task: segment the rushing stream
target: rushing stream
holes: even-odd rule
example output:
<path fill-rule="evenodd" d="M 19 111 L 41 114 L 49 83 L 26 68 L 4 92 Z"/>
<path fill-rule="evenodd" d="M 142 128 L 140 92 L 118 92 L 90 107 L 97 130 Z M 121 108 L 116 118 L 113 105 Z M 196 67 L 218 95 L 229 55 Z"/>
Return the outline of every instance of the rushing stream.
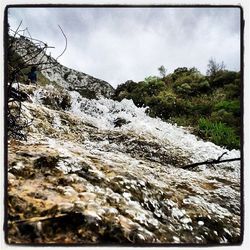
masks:
<path fill-rule="evenodd" d="M 70 98 L 70 106 L 64 110 L 57 106 L 49 99 L 61 94 L 52 86 L 43 87 L 23 86 L 31 92 L 31 102 L 25 102 L 24 109 L 27 116 L 34 119 L 29 131 L 30 136 L 27 142 L 9 141 L 9 178 L 10 212 L 9 237 L 10 242 L 91 243 L 114 243 L 118 244 L 129 243 L 192 243 L 196 244 L 217 243 L 237 243 L 240 238 L 240 161 L 211 165 L 202 165 L 190 171 L 180 168 L 187 164 L 217 158 L 226 152 L 223 159 L 240 157 L 240 151 L 222 148 L 210 142 L 205 142 L 193 135 L 185 129 L 148 116 L 145 108 L 137 108 L 131 100 L 115 101 L 110 99 L 88 100 L 75 91 L 63 90 Z M 31 228 L 28 232 L 23 223 Z"/>

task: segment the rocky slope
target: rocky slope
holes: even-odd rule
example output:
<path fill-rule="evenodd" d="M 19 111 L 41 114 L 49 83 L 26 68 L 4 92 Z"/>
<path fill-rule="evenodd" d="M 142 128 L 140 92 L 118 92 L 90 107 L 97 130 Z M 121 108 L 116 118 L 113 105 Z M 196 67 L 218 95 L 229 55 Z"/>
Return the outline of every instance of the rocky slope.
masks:
<path fill-rule="evenodd" d="M 200 244 L 239 243 L 241 237 L 240 162 L 233 162 L 214 165 L 204 165 L 191 170 L 185 170 L 180 167 L 189 163 L 218 158 L 223 152 L 227 152 L 222 159 L 239 157 L 240 152 L 236 150 L 229 151 L 211 143 L 200 140 L 186 130 L 146 116 L 144 108 L 137 108 L 132 101 L 126 100 L 119 102 L 104 98 L 88 100 L 75 91 L 69 91 L 68 87 L 61 89 L 52 85 L 41 87 L 21 84 L 21 89 L 30 95 L 30 99 L 23 103 L 23 111 L 28 119 L 33 119 L 31 126 L 27 128 L 29 133 L 27 141 L 8 140 L 8 226 L 7 237 L 9 243 L 106 244 L 148 244 L 155 243 L 179 244 L 187 243 Z M 55 70 L 51 78 L 64 84 L 62 77 L 57 79 Z"/>
<path fill-rule="evenodd" d="M 45 69 L 40 72 L 51 82 L 53 82 L 62 87 L 70 90 L 74 90 L 80 93 L 82 96 L 90 98 L 99 98 L 102 96 L 109 98 L 113 95 L 114 91 L 113 87 L 108 83 L 104 81 L 79 71 L 68 68 L 62 65 L 56 60 L 49 55 L 45 54 L 45 52 L 41 52 L 37 46 L 30 40 L 21 36 L 15 40 L 14 47 L 18 48 L 18 52 L 28 64 L 34 65 L 39 64 L 38 68 L 42 68 Z M 41 48 L 46 52 L 46 47 Z"/>

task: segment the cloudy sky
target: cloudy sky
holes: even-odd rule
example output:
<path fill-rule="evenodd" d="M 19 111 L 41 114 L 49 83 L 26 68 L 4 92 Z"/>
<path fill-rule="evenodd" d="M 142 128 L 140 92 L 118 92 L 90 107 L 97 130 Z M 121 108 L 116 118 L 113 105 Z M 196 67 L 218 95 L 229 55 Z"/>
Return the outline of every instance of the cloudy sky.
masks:
<path fill-rule="evenodd" d="M 208 60 L 212 57 L 218 62 L 224 61 L 227 69 L 234 70 L 239 70 L 240 66 L 240 9 L 235 8 L 106 8 L 9 8 L 8 19 L 12 29 L 16 29 L 22 19 L 22 28 L 28 27 L 33 38 L 39 39 L 57 48 L 50 52 L 56 57 L 64 50 L 64 39 L 58 27 L 59 24 L 68 38 L 68 47 L 66 52 L 58 61 L 64 65 L 104 80 L 115 86 L 129 79 L 139 81 L 151 75 L 159 75 L 157 68 L 163 64 L 170 74 L 176 67 L 197 67 L 202 73 L 206 72 Z"/>

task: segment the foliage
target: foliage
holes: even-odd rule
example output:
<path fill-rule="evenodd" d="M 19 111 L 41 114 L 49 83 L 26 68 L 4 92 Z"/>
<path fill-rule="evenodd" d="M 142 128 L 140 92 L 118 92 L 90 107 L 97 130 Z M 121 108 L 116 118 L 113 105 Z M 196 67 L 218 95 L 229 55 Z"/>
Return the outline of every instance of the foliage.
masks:
<path fill-rule="evenodd" d="M 210 58 L 207 66 L 207 76 L 214 77 L 217 73 L 222 72 L 224 71 L 225 67 L 225 66 L 223 62 L 219 63 L 216 62 L 214 58 Z"/>
<path fill-rule="evenodd" d="M 214 87 L 223 87 L 228 84 L 233 83 L 234 83 L 234 81 L 238 79 L 238 81 L 240 77 L 239 73 L 231 71 L 224 70 L 226 71 L 220 71 L 215 74 L 209 78 L 211 86 Z"/>
<path fill-rule="evenodd" d="M 173 94 L 167 92 L 163 92 L 159 95 L 151 97 L 153 98 L 148 99 L 147 104 L 150 108 L 149 114 L 153 116 L 158 116 L 161 118 L 167 119 L 171 117 L 173 114 L 174 109 L 175 111 L 176 101 L 176 96 Z"/>
<path fill-rule="evenodd" d="M 166 75 L 167 70 L 166 69 L 162 64 L 158 69 L 161 76 L 163 77 L 167 76 Z"/>
<path fill-rule="evenodd" d="M 221 101 L 216 104 L 215 103 L 214 109 L 217 110 L 224 110 L 233 114 L 233 115 L 240 116 L 240 101 L 238 100 L 223 100 Z"/>
<path fill-rule="evenodd" d="M 196 68 L 190 68 L 184 67 L 178 68 L 171 73 L 161 78 L 154 76 L 149 76 L 143 81 L 137 83 L 132 81 L 127 81 L 126 83 L 119 85 L 115 92 L 115 99 L 122 100 L 123 98 L 132 99 L 137 106 L 149 106 L 148 114 L 154 117 L 159 117 L 166 121 L 176 123 L 183 126 L 192 126 L 199 136 L 212 141 L 222 146 L 239 148 L 240 126 L 240 95 L 241 91 L 240 86 L 240 73 L 226 70 L 224 70 L 224 64 L 217 64 L 213 59 L 210 63 L 210 70 L 211 74 L 206 76 L 202 75 Z M 204 122 L 203 117 L 206 117 L 206 122 Z M 228 135 L 228 139 L 224 138 Z"/>
<path fill-rule="evenodd" d="M 206 118 L 200 118 L 198 127 L 199 129 L 198 133 L 205 139 L 209 139 L 210 140 L 216 144 L 228 147 L 229 149 L 238 148 L 240 147 L 240 143 L 239 136 L 236 135 L 234 129 L 228 126 L 221 122 L 212 122 Z"/>

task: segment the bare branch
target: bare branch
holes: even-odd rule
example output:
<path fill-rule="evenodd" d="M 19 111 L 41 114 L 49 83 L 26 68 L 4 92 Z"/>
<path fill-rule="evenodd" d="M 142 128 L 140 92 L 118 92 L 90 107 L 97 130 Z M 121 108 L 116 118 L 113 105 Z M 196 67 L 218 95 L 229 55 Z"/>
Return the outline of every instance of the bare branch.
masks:
<path fill-rule="evenodd" d="M 217 159 L 209 160 L 201 162 L 195 163 L 194 163 L 180 167 L 183 169 L 191 169 L 200 165 L 209 165 L 218 164 L 226 162 L 240 161 L 242 159 L 240 158 L 233 158 L 229 159 L 221 160 L 221 157 L 226 153 L 224 153 Z"/>
<path fill-rule="evenodd" d="M 13 36 L 13 37 L 17 36 L 15 35 L 18 34 L 20 26 L 22 25 L 22 19 L 18 26 Z"/>
<path fill-rule="evenodd" d="M 53 68 L 57 65 L 57 59 L 64 54 L 67 48 L 67 38 L 61 27 L 58 25 L 65 39 L 65 47 L 61 54 L 57 58 L 56 60 L 46 54 L 47 49 L 54 48 L 46 43 L 38 39 L 34 39 L 30 34 L 28 28 L 20 29 L 22 22 L 22 20 L 16 30 L 9 29 L 9 36 L 8 43 L 9 41 L 7 52 L 8 62 L 7 69 L 8 67 L 7 78 L 7 116 L 8 136 L 18 139 L 23 140 L 27 139 L 28 132 L 27 128 L 31 125 L 33 120 L 25 116 L 23 101 L 28 100 L 28 95 L 19 89 L 19 83 L 16 87 L 12 83 L 17 83 L 21 75 L 25 80 L 25 76 L 24 74 L 25 70 L 35 66 L 42 70 Z"/>
<path fill-rule="evenodd" d="M 58 60 L 58 58 L 60 58 L 65 52 L 67 48 L 67 38 L 65 34 L 60 26 L 61 25 L 58 25 L 65 39 L 65 47 L 63 51 L 63 52 L 55 59 Z"/>
<path fill-rule="evenodd" d="M 227 154 L 227 152 L 222 153 L 220 156 L 219 156 L 217 160 L 220 161 L 223 156 Z"/>

